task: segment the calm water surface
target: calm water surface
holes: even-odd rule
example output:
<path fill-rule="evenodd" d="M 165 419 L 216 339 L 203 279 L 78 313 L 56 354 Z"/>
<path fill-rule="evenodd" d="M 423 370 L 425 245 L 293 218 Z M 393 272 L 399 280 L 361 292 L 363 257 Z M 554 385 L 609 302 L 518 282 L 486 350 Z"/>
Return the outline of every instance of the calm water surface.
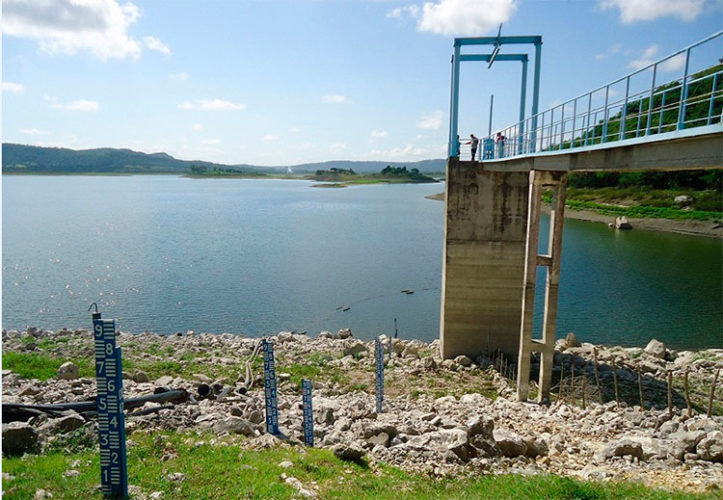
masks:
<path fill-rule="evenodd" d="M 311 334 L 350 326 L 357 337 L 368 339 L 382 332 L 393 333 L 397 317 L 400 337 L 430 340 L 438 337 L 444 204 L 423 197 L 444 190 L 442 185 L 375 185 L 336 189 L 311 188 L 308 181 L 220 179 L 190 179 L 166 176 L 103 177 L 63 176 L 4 176 L 3 181 L 3 270 L 2 319 L 4 328 L 89 326 L 88 303 L 96 301 L 106 317 L 116 318 L 121 330 L 169 333 L 188 330 L 262 335 L 285 330 L 307 330 Z M 720 240 L 641 231 L 613 232 L 601 224 L 565 221 L 558 333 L 576 332 L 585 341 L 639 345 L 654 337 L 676 347 L 723 347 L 723 244 Z M 416 291 L 411 296 L 399 292 L 406 288 Z"/>

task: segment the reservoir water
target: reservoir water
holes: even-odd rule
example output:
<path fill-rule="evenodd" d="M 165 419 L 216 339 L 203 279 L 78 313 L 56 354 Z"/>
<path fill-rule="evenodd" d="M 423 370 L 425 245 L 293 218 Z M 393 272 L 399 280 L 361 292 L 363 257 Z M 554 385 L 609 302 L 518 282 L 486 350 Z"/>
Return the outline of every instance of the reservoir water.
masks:
<path fill-rule="evenodd" d="M 9 329 L 32 325 L 51 329 L 90 327 L 88 304 L 96 301 L 105 317 L 116 319 L 122 331 L 170 333 L 189 330 L 259 336 L 286 330 L 308 331 L 310 335 L 349 326 L 360 339 L 394 331 L 394 317 L 398 320 L 399 337 L 430 341 L 438 337 L 444 217 L 444 203 L 424 198 L 445 189 L 442 184 L 410 185 L 372 185 L 335 189 L 312 188 L 308 181 L 223 179 L 191 179 L 169 176 L 4 176 L 2 194 L 2 326 Z M 615 232 L 600 224 L 566 220 L 564 232 L 557 336 L 573 331 L 584 341 L 641 346 L 654 337 L 676 348 L 723 347 L 723 244 L 722 240 L 643 231 Z"/>

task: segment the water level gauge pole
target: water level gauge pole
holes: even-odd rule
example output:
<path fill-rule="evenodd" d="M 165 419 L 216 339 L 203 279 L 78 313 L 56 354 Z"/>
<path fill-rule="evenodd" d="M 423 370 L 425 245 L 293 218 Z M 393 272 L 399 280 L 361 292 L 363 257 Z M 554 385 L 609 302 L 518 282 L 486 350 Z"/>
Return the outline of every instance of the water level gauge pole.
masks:
<path fill-rule="evenodd" d="M 101 485 L 104 496 L 110 498 L 128 498 L 126 443 L 123 406 L 122 369 L 121 349 L 115 345 L 115 320 L 103 320 L 94 302 L 95 310 L 92 317 L 95 345 L 95 361 L 97 384 L 97 402 L 100 451 Z"/>
<path fill-rule="evenodd" d="M 263 359 L 265 399 L 266 419 L 266 432 L 273 435 L 279 435 L 278 414 L 277 383 L 276 378 L 273 344 L 265 339 L 262 341 Z"/>

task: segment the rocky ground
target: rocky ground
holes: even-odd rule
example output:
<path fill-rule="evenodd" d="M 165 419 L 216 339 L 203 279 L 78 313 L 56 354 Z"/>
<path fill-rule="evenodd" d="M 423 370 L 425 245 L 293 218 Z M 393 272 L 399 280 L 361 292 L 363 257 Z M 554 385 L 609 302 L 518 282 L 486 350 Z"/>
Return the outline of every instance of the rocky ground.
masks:
<path fill-rule="evenodd" d="M 336 333 L 322 332 L 317 338 L 285 332 L 268 338 L 275 346 L 279 391 L 280 429 L 292 444 L 303 440 L 300 377 L 313 380 L 316 446 L 333 448 L 340 458 L 384 462 L 431 475 L 504 473 L 555 474 L 591 480 L 634 480 L 658 487 L 696 491 L 718 489 L 723 483 L 723 420 L 720 397 L 714 400 L 712 417 L 707 417 L 707 394 L 723 361 L 723 349 L 677 353 L 654 341 L 643 350 L 580 344 L 573 336 L 557 343 L 551 405 L 516 401 L 512 382 L 502 375 L 515 371 L 501 358 L 459 358 L 441 361 L 436 342 L 394 341 L 393 356 L 386 365 L 384 412 L 375 413 L 373 342 L 358 341 L 348 329 Z M 203 431 L 220 436 L 233 432 L 249 436 L 244 445 L 255 448 L 271 447 L 279 440 L 265 433 L 263 380 L 259 340 L 227 334 L 197 334 L 190 332 L 168 336 L 120 333 L 117 342 L 123 349 L 125 398 L 152 394 L 157 387 L 185 388 L 190 396 L 184 403 L 150 403 L 129 412 L 126 422 L 128 438 L 138 429 L 186 429 Z M 94 399 L 97 384 L 92 377 L 93 336 L 85 330 L 51 332 L 32 328 L 25 331 L 3 331 L 3 352 L 37 353 L 57 359 L 88 359 L 90 366 L 62 365 L 57 376 L 44 381 L 29 379 L 3 369 L 2 403 L 47 404 Z M 59 443 L 67 433 L 85 433 L 91 443 L 97 430 L 94 416 L 70 411 L 61 415 L 32 417 L 26 422 L 3 423 L 3 453 L 37 452 Z M 692 400 L 689 414 L 682 385 L 687 372 Z M 673 412 L 667 408 L 667 373 L 672 379 Z M 595 356 L 603 399 L 601 404 L 595 374 Z M 639 406 L 641 386 L 645 408 Z"/>

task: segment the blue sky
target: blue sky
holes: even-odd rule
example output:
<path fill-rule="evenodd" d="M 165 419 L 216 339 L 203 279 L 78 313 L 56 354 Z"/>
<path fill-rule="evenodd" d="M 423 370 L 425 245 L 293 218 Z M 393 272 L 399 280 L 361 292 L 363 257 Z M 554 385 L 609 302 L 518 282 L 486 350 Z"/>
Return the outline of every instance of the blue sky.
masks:
<path fill-rule="evenodd" d="M 501 22 L 503 35 L 542 35 L 543 44 L 540 110 L 623 76 L 647 61 L 652 62 L 723 28 L 722 0 L 440 0 L 424 3 L 392 1 L 219 1 L 3 0 L 2 37 L 2 141 L 74 148 L 123 147 L 146 152 L 164 151 L 181 159 L 201 159 L 232 164 L 283 165 L 336 159 L 406 161 L 445 157 L 447 139 L 451 56 L 454 36 L 494 36 Z M 502 128 L 517 120 L 521 66 L 517 63 L 496 63 L 489 71 L 483 63 L 463 68 L 460 132 L 482 134 L 487 132 L 490 94 L 495 94 L 493 129 Z M 503 53 L 532 49 L 525 47 L 504 47 Z M 723 54 L 720 42 L 710 64 Z M 682 69 L 672 67 L 668 79 L 675 78 Z"/>

